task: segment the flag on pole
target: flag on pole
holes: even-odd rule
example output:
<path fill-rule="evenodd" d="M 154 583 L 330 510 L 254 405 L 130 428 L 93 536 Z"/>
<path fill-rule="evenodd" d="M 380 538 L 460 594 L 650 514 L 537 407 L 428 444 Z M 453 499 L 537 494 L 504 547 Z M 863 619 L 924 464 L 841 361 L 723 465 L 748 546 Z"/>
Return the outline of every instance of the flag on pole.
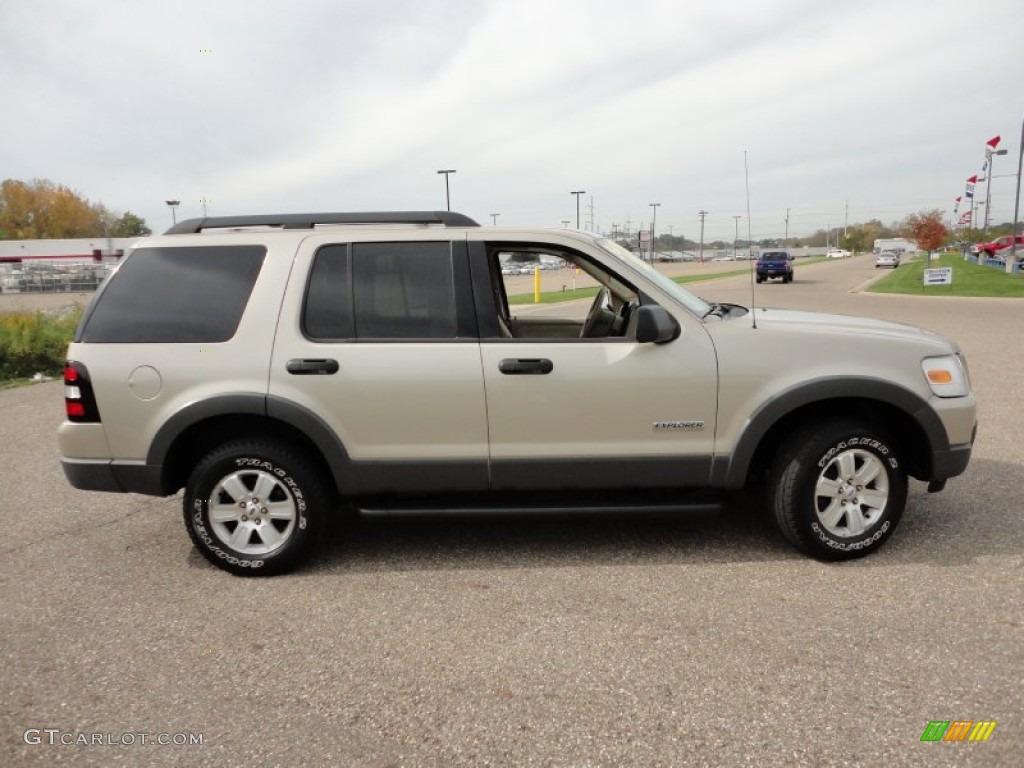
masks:
<path fill-rule="evenodd" d="M 977 184 L 978 176 L 976 175 L 973 176 L 967 179 L 967 183 L 971 185 Z"/>
<path fill-rule="evenodd" d="M 985 143 L 990 149 L 995 150 L 1001 140 L 1001 136 L 996 136 Z"/>

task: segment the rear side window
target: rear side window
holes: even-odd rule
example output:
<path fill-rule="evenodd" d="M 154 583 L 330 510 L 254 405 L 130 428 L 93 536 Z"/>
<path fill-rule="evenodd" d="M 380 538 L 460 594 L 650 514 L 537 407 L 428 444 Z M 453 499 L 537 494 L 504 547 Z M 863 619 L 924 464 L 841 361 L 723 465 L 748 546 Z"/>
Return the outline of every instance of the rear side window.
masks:
<path fill-rule="evenodd" d="M 301 324 L 306 335 L 314 340 L 343 340 L 454 339 L 458 334 L 452 254 L 450 242 L 414 242 L 362 243 L 325 246 L 316 253 L 311 269 Z"/>
<path fill-rule="evenodd" d="M 266 247 L 259 245 L 205 246 L 140 248 L 127 257 L 99 294 L 83 321 L 79 340 L 88 343 L 196 343 L 223 342 L 234 336 L 266 255 Z"/>

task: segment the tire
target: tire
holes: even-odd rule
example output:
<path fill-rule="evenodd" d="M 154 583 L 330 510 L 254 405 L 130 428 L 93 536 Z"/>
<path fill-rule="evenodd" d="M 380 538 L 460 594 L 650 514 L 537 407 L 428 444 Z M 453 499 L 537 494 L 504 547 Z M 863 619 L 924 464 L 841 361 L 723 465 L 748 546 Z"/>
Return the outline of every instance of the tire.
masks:
<path fill-rule="evenodd" d="M 241 576 L 268 576 L 283 573 L 301 564 L 314 548 L 327 509 L 329 494 L 322 476 L 293 447 L 268 439 L 246 439 L 228 443 L 217 448 L 198 463 L 186 484 L 183 503 L 184 522 L 194 545 L 205 558 L 221 569 Z"/>
<path fill-rule="evenodd" d="M 756 279 L 756 283 L 758 283 L 759 284 L 764 282 L 764 278 L 759 276 L 757 276 Z"/>
<path fill-rule="evenodd" d="M 777 524 L 784 537 L 800 550 L 821 560 L 835 561 L 857 558 L 877 550 L 895 530 L 903 514 L 907 493 L 907 478 L 893 444 L 873 427 L 856 421 L 842 421 L 806 429 L 794 435 L 783 447 L 771 471 L 770 486 L 770 505 Z"/>

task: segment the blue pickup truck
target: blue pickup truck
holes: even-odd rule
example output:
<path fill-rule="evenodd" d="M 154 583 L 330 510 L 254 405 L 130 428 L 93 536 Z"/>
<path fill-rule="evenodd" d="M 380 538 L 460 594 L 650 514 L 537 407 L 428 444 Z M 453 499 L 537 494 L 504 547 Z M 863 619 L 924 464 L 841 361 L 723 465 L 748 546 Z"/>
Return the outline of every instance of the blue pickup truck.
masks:
<path fill-rule="evenodd" d="M 763 251 L 756 262 L 756 281 L 760 283 L 770 278 L 781 278 L 784 283 L 792 282 L 794 273 L 793 264 L 793 256 L 787 251 L 781 250 Z"/>

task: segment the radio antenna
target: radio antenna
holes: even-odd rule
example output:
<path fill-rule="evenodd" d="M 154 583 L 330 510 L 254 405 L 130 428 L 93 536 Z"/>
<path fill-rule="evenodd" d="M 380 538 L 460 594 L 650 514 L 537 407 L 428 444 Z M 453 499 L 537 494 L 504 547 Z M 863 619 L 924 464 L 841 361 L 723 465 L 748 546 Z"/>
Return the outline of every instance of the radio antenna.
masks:
<path fill-rule="evenodd" d="M 745 177 L 748 241 L 748 263 L 750 264 L 751 310 L 752 328 L 757 330 L 756 317 L 755 278 L 756 267 L 752 258 L 752 247 L 750 205 L 749 176 L 747 158 L 747 150 L 744 150 L 744 165 Z"/>

